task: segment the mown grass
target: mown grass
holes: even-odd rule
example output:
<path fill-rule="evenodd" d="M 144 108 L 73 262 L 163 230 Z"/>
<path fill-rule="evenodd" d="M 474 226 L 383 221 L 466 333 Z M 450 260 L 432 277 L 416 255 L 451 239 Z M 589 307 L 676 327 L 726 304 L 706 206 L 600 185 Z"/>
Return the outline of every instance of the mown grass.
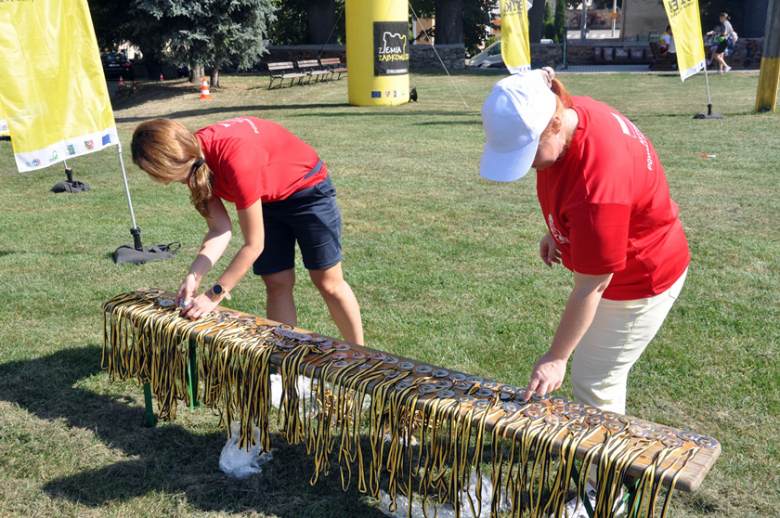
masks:
<path fill-rule="evenodd" d="M 16 174 L 10 142 L 0 144 L 0 516 L 140 517 L 145 516 L 381 516 L 374 500 L 351 488 L 343 493 L 336 473 L 310 487 L 313 464 L 301 446 L 290 446 L 274 435 L 275 457 L 263 474 L 240 482 L 226 478 L 217 467 L 224 436 L 209 410 L 180 411 L 175 424 L 145 429 L 141 390 L 132 383 L 111 383 L 100 368 L 101 301 L 143 285 L 175 289 L 199 246 L 205 226 L 190 204 L 184 186 L 161 187 L 126 161 L 135 212 L 145 245 L 181 241 L 182 249 L 173 260 L 139 266 L 114 266 L 110 255 L 117 246 L 130 242 L 130 221 L 116 154 L 108 150 L 70 161 L 76 177 L 92 186 L 89 194 L 55 195 L 47 190 L 65 177 L 59 165 L 34 174 Z M 268 91 L 266 77 L 225 76 L 212 101 L 198 101 L 198 87 L 178 82 L 140 85 L 135 96 L 120 92 L 114 108 L 120 136 L 127 149 L 134 125 L 150 117 L 169 116 L 194 129 L 237 115 L 254 115 L 279 122 L 319 150 L 337 187 L 344 220 L 344 270 L 362 306 L 368 346 L 523 386 L 534 362 L 549 344 L 572 281 L 565 269 L 548 270 L 537 257 L 538 242 L 545 230 L 536 199 L 533 173 L 523 181 L 502 185 L 482 180 L 476 172 L 484 140 L 479 108 L 499 74 L 414 74 L 421 102 L 392 108 L 360 108 L 347 105 L 347 81 Z M 688 236 L 693 258 L 687 283 L 679 302 L 631 376 L 628 408 L 632 414 L 718 438 L 724 452 L 697 493 L 676 493 L 670 517 L 775 516 L 780 505 L 780 377 L 778 369 L 780 268 L 778 177 L 780 117 L 771 114 L 753 115 L 757 73 L 710 77 L 714 109 L 727 117 L 718 121 L 692 120 L 692 115 L 707 110 L 703 76 L 682 83 L 673 75 L 559 75 L 572 93 L 604 100 L 631 118 L 654 144 L 663 163 Z M 296 291 L 301 327 L 336 336 L 337 332 L 317 292 L 301 270 Z M 234 291 L 233 307 L 263 316 L 264 292 L 258 279 L 247 277 Z M 568 381 L 559 393 L 571 395 Z"/>

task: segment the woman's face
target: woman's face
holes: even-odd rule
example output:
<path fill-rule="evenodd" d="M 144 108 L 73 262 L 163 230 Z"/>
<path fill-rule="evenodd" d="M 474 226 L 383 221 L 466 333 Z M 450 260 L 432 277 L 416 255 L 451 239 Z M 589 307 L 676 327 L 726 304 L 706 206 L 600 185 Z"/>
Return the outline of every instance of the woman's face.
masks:
<path fill-rule="evenodd" d="M 557 161 L 560 156 L 564 153 L 566 146 L 566 140 L 564 134 L 564 128 L 562 127 L 560 132 L 549 136 L 540 140 L 536 156 L 532 165 L 536 170 L 547 168 Z"/>
<path fill-rule="evenodd" d="M 722 15 L 719 18 L 721 24 L 725 22 L 726 21 L 726 17 Z"/>

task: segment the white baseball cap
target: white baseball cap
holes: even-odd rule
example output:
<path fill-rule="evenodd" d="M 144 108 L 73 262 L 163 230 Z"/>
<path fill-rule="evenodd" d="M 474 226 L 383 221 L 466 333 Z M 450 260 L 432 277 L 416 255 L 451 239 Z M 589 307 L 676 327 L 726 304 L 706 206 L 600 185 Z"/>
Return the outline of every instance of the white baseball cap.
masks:
<path fill-rule="evenodd" d="M 512 75 L 496 83 L 482 106 L 482 119 L 487 139 L 481 160 L 479 172 L 482 177 L 495 181 L 512 181 L 520 179 L 530 170 L 538 148 L 540 136 L 551 120 L 556 110 L 555 95 L 547 85 L 541 74 L 535 71 Z"/>

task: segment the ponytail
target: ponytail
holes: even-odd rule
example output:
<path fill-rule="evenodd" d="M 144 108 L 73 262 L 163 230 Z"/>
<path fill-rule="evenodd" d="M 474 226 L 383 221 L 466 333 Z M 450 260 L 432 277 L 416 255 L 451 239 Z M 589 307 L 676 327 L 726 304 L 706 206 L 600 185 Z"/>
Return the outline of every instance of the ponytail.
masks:
<path fill-rule="evenodd" d="M 556 95 L 556 109 L 548 125 L 542 133 L 540 138 L 543 140 L 553 134 L 557 134 L 561 129 L 563 122 L 563 113 L 574 105 L 571 98 L 564 86 L 558 79 L 552 79 L 551 91 Z M 557 121 L 554 119 L 557 114 L 559 117 Z"/>

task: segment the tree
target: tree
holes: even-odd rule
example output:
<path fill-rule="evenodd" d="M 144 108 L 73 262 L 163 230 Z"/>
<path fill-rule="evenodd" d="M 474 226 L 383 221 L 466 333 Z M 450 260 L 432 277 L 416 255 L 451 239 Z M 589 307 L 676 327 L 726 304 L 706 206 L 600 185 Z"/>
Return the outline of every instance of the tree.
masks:
<path fill-rule="evenodd" d="M 435 0 L 436 44 L 456 44 L 463 43 L 463 12 L 464 0 Z"/>
<path fill-rule="evenodd" d="M 553 39 L 555 43 L 563 43 L 564 35 L 566 24 L 566 11 L 567 9 L 565 0 L 557 0 L 557 2 L 553 20 L 554 34 Z"/>
<path fill-rule="evenodd" d="M 537 0 L 533 2 L 533 6 L 528 10 L 529 32 L 529 39 L 530 43 L 538 43 L 542 37 L 546 0 Z"/>
<path fill-rule="evenodd" d="M 99 48 L 101 50 L 115 51 L 121 42 L 127 41 L 131 38 L 133 31 L 128 12 L 129 6 L 127 0 L 88 0 L 90 12 Z"/>
<path fill-rule="evenodd" d="M 498 0 L 464 0 L 463 15 L 463 42 L 467 52 L 472 55 L 478 52 L 479 47 L 485 42 L 488 28 L 494 28 L 492 21 L 493 16 L 490 11 L 498 6 Z"/>
<path fill-rule="evenodd" d="M 134 43 L 138 44 L 146 54 L 151 51 L 153 60 L 173 65 L 187 62 L 192 69 L 200 65 L 211 68 L 211 86 L 219 87 L 219 68 L 226 65 L 235 65 L 239 70 L 251 68 L 267 50 L 264 43 L 268 25 L 275 19 L 274 10 L 271 0 L 134 0 L 129 11 L 135 19 L 136 36 Z"/>

